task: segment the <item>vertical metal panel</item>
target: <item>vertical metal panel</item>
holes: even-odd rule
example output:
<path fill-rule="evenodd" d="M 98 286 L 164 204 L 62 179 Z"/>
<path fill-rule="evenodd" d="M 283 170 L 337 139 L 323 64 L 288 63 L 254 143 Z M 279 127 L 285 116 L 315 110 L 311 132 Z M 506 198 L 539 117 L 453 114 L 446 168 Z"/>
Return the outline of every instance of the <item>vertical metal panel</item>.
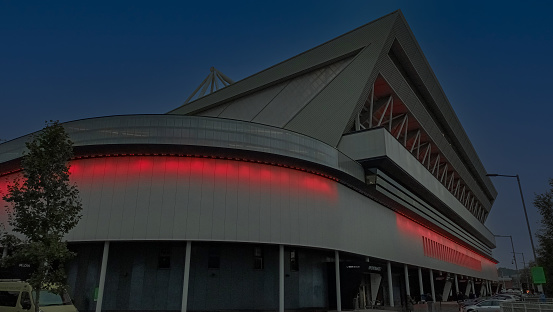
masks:
<path fill-rule="evenodd" d="M 163 183 L 163 188 L 161 191 L 162 202 L 160 208 L 160 216 L 159 239 L 171 239 L 173 236 L 174 226 L 174 222 L 176 214 L 176 202 L 177 190 L 178 170 L 179 158 L 167 157 L 165 159 L 166 167 L 164 171 Z"/>
<path fill-rule="evenodd" d="M 113 206 L 113 201 L 115 182 L 111 177 L 111 173 L 115 168 L 108 166 L 104 161 L 104 167 L 102 175 L 97 178 L 102 178 L 102 190 L 99 202 L 98 220 L 110 220 L 110 222 L 113 211 L 109 208 Z M 96 227 L 100 226 L 102 227 L 102 231 L 98 231 L 95 228 L 96 234 L 96 239 L 101 240 L 107 239 L 109 230 L 110 224 L 109 222 L 101 224 L 101 225 L 99 221 Z"/>
<path fill-rule="evenodd" d="M 134 218 L 133 238 L 138 239 L 147 236 L 148 213 L 150 206 L 151 189 L 153 180 L 153 160 L 149 159 L 147 160 L 137 160 L 135 164 L 133 165 L 139 168 L 138 182 L 139 181 L 137 190 L 135 211 Z"/>
<path fill-rule="evenodd" d="M 213 181 L 211 185 L 213 189 L 207 192 L 212 194 L 213 205 L 212 220 L 211 239 L 216 240 L 225 240 L 225 228 L 227 224 L 226 205 L 227 190 L 229 183 L 227 179 L 229 161 L 214 161 L 213 170 L 214 168 L 214 173 L 212 177 Z"/>
<path fill-rule="evenodd" d="M 86 170 L 89 172 L 90 190 L 90 195 L 86 204 L 90 209 L 87 210 L 88 218 L 86 219 L 84 237 L 92 237 L 96 238 L 98 227 L 105 231 L 106 223 L 99 223 L 98 219 L 100 211 L 103 207 L 101 207 L 101 203 L 103 183 L 104 166 L 102 165 L 105 161 L 105 159 L 95 159 L 94 161 L 95 165 L 91 167 L 91 170 Z"/>
<path fill-rule="evenodd" d="M 180 158 L 176 160 L 177 164 L 176 188 L 175 199 L 174 218 L 172 222 L 172 237 L 187 237 L 188 221 L 188 215 L 190 210 L 192 210 L 189 205 L 190 181 L 190 159 Z"/>
<path fill-rule="evenodd" d="M 186 232 L 186 236 L 193 240 L 200 238 L 200 220 L 202 212 L 202 180 L 200 176 L 200 179 L 191 179 L 189 186 L 189 196 L 188 205 L 183 205 L 183 209 L 187 209 Z M 189 163 L 190 169 L 194 168 L 200 172 L 204 171 L 203 170 L 203 162 L 199 162 L 194 159 L 186 159 Z"/>
<path fill-rule="evenodd" d="M 245 170 L 241 162 L 238 162 L 232 165 L 237 168 L 238 176 L 236 184 L 236 201 L 237 211 L 236 234 L 236 239 L 239 241 L 252 241 L 254 240 L 252 228 L 258 229 L 259 223 L 259 217 L 250 214 L 250 201 L 246 202 L 242 200 L 242 196 L 246 196 L 250 199 L 249 178 L 249 172 Z M 256 210 L 252 210 L 252 214 L 256 212 Z"/>
<path fill-rule="evenodd" d="M 152 181 L 150 190 L 151 194 L 149 199 L 148 208 L 146 230 L 146 236 L 155 239 L 160 239 L 160 230 L 162 226 L 161 219 L 161 215 L 163 211 L 164 194 L 166 178 L 166 169 L 167 157 L 162 157 L 159 159 L 152 159 Z"/>
<path fill-rule="evenodd" d="M 113 192 L 112 205 L 109 207 L 111 214 L 109 221 L 109 228 L 107 232 L 108 236 L 114 239 L 121 239 L 121 227 L 124 219 L 128 218 L 129 216 L 124 214 L 125 203 L 125 199 L 127 188 L 128 170 L 128 166 L 130 159 L 126 157 L 120 157 L 122 158 L 117 158 L 115 168 L 111 169 L 116 172 L 113 182 Z"/>

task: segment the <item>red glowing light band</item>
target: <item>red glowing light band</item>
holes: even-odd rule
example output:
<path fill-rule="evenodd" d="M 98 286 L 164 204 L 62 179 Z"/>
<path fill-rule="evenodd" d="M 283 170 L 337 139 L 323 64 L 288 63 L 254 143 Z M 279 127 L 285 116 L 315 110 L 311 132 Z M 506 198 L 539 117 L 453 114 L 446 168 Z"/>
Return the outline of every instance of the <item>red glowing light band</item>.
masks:
<path fill-rule="evenodd" d="M 151 156 L 161 156 L 165 157 L 169 156 L 174 157 L 185 157 L 204 158 L 221 159 L 237 161 L 249 162 L 281 167 L 297 170 L 313 174 L 338 182 L 341 181 L 337 178 L 326 174 L 303 168 L 279 163 L 250 159 L 235 157 L 227 157 L 210 155 L 188 154 L 177 154 L 169 153 L 171 154 L 163 153 L 159 154 L 155 153 L 116 153 L 114 154 L 109 154 L 87 155 L 73 157 L 71 160 L 75 160 L 95 158 L 110 157 L 116 157 Z M 22 171 L 21 167 L 20 169 L 13 170 L 6 172 L 0 173 L 0 177 L 8 175 Z"/>
<path fill-rule="evenodd" d="M 466 255 L 471 258 L 478 260 L 477 258 L 481 258 L 480 263 L 480 271 L 481 269 L 481 261 L 488 261 L 494 264 L 498 264 L 498 261 L 468 246 L 460 244 L 452 239 L 441 234 L 424 224 L 396 210 L 396 221 L 399 230 L 410 236 L 413 235 L 424 237 L 438 244 L 439 239 L 446 242 L 439 244 L 442 246 L 436 247 L 436 249 L 447 247 L 453 250 L 461 251 L 457 256 Z M 457 262 L 453 262 L 446 260 L 442 260 L 455 264 L 464 266 L 473 269 L 478 270 L 478 265 L 474 265 L 474 267 L 470 267 L 466 265 L 471 260 L 463 260 L 462 264 L 459 263 L 460 260 L 454 260 Z M 432 257 L 440 260 L 444 259 L 443 255 L 435 253 L 431 256 L 427 253 L 431 251 L 424 249 L 424 255 Z M 431 248 L 428 245 L 424 245 L 423 241 L 423 248 Z M 468 256 L 468 254 L 472 254 L 472 256 Z M 450 260 L 453 258 L 446 258 Z"/>

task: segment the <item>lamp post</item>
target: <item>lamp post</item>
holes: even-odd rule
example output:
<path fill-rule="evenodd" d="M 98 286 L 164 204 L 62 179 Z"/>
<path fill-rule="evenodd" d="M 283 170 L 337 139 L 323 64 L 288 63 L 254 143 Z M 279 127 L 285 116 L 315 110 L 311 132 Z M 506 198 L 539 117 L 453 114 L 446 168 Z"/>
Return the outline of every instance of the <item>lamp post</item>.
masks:
<path fill-rule="evenodd" d="M 511 235 L 494 235 L 495 237 L 499 237 L 510 238 L 512 247 L 512 251 L 514 258 L 513 258 L 515 266 L 515 268 L 519 276 L 519 286 L 522 292 L 522 286 L 520 272 L 519 273 L 516 257 L 516 253 L 515 251 L 513 242 L 512 237 Z"/>
<path fill-rule="evenodd" d="M 533 253 L 534 259 L 537 263 L 537 259 L 534 245 L 533 238 L 529 222 L 528 220 L 527 211 L 525 204 L 519 176 L 518 174 L 514 175 L 491 174 L 487 174 L 488 177 L 505 177 L 516 178 L 518 183 L 521 198 L 525 216 L 526 221 L 530 238 L 531 245 Z"/>
<path fill-rule="evenodd" d="M 523 252 L 517 253 L 519 252 L 515 253 L 514 252 L 514 256 L 516 259 L 516 254 L 520 254 L 522 255 L 523 267 L 523 273 L 526 267 L 526 264 L 524 256 L 524 254 Z M 529 279 L 528 274 L 529 276 L 529 272 L 525 272 L 528 290 L 530 288 Z"/>

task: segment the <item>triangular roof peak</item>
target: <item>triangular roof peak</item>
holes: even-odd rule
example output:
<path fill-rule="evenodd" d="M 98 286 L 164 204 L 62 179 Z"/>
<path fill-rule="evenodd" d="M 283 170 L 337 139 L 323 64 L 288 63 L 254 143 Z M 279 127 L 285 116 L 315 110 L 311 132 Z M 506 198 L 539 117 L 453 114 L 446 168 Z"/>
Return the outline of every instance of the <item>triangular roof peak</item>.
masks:
<path fill-rule="evenodd" d="M 189 103 L 183 105 L 169 112 L 171 114 L 195 115 L 201 112 L 285 81 L 322 67 L 345 58 L 358 55 L 362 50 L 377 43 L 380 48 L 388 36 L 394 22 L 399 15 L 403 18 L 400 9 L 335 38 L 253 75 L 243 79 L 225 88 Z"/>

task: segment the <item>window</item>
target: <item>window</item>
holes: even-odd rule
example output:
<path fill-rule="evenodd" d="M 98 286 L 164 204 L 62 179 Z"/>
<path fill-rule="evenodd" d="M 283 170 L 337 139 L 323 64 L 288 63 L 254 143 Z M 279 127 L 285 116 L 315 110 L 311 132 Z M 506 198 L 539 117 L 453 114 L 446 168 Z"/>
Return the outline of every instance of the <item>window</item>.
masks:
<path fill-rule="evenodd" d="M 220 250 L 217 248 L 211 248 L 209 249 L 208 260 L 208 269 L 219 269 L 220 267 Z"/>
<path fill-rule="evenodd" d="M 254 270 L 263 270 L 264 267 L 263 251 L 261 247 L 255 247 L 254 250 Z"/>
<path fill-rule="evenodd" d="M 29 310 L 31 307 L 31 298 L 29 292 L 25 291 L 24 290 L 21 294 L 21 296 L 20 303 L 24 311 L 25 310 Z"/>
<path fill-rule="evenodd" d="M 171 256 L 171 252 L 170 248 L 162 248 L 159 253 L 158 260 L 158 269 L 170 269 L 171 265 L 170 266 Z"/>
<path fill-rule="evenodd" d="M 19 295 L 19 291 L 0 291 L 0 306 L 9 307 L 14 307 L 16 306 Z"/>
<path fill-rule="evenodd" d="M 296 249 L 292 249 L 290 252 L 290 271 L 297 271 L 299 270 L 298 257 L 297 251 Z"/>

